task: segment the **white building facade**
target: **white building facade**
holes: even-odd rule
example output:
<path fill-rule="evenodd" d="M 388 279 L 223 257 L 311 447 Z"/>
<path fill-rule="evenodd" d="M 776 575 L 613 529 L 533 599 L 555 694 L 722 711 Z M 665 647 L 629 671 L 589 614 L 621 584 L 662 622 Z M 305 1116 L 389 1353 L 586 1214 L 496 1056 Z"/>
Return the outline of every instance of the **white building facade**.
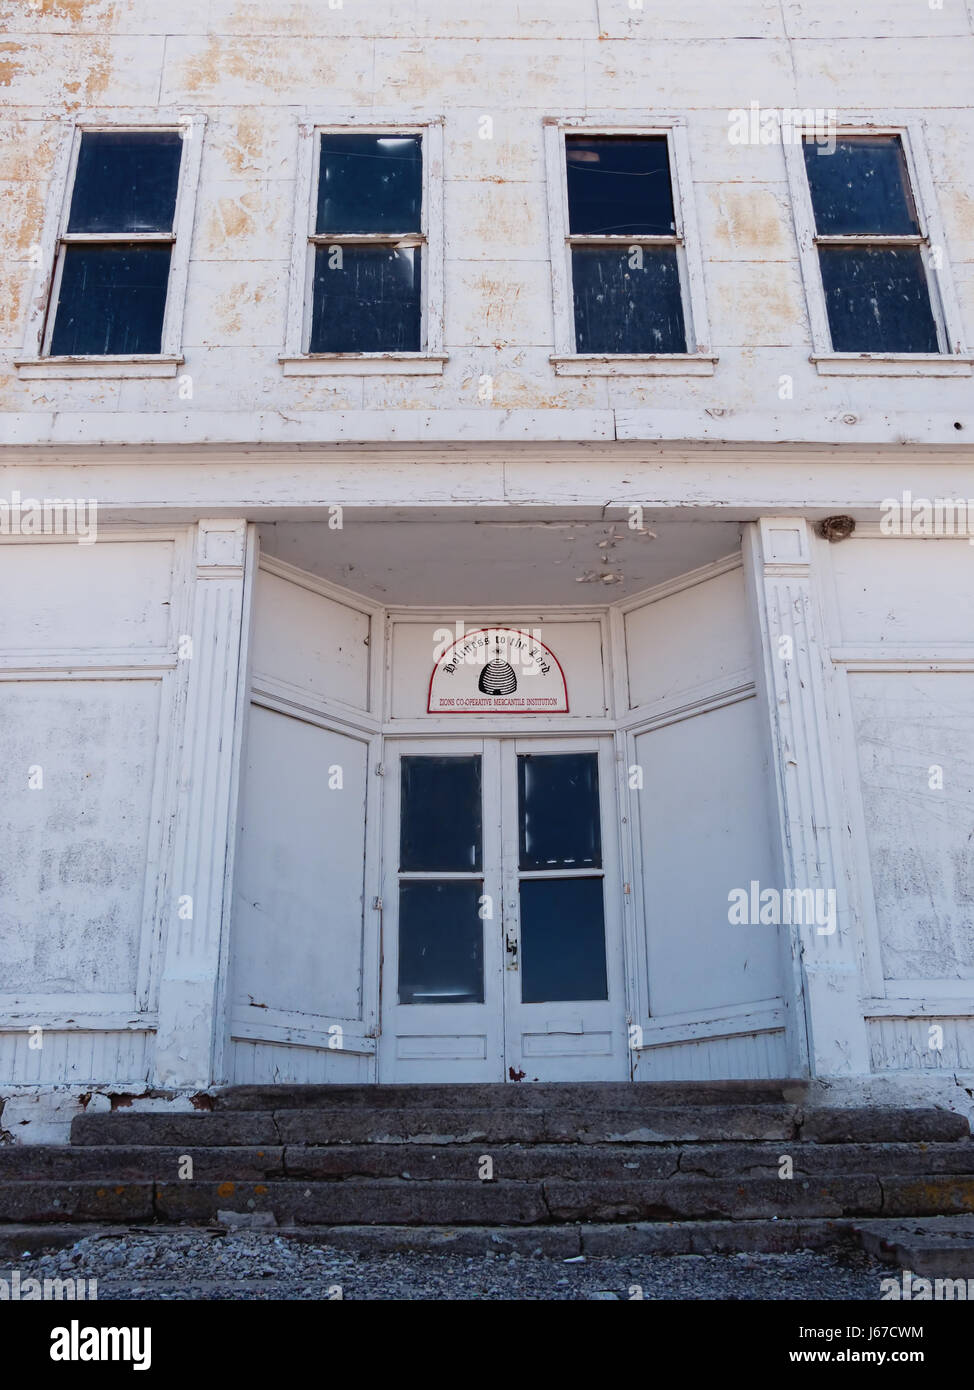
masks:
<path fill-rule="evenodd" d="M 974 1075 L 974 419 L 974 121 L 967 81 L 974 29 L 958 6 L 663 3 L 498 3 L 474 15 L 434 0 L 409 5 L 24 3 L 0 46 L 5 108 L 0 467 L 0 719 L 5 777 L 0 953 L 0 1125 L 9 1139 L 49 1139 L 78 1107 L 130 1096 L 164 1104 L 223 1083 L 810 1078 L 841 1098 L 888 1092 L 968 1107 Z"/>

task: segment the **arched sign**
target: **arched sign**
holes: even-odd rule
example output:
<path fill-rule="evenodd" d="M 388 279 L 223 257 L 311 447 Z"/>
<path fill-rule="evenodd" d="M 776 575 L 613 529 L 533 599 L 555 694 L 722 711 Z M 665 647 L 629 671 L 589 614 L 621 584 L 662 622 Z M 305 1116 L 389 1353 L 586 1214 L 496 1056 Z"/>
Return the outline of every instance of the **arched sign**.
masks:
<path fill-rule="evenodd" d="M 528 632 L 504 627 L 490 627 L 465 634 L 453 641 L 436 662 L 430 680 L 427 711 L 433 713 L 567 713 L 569 708 L 565 678 L 560 663 L 548 647 Z"/>

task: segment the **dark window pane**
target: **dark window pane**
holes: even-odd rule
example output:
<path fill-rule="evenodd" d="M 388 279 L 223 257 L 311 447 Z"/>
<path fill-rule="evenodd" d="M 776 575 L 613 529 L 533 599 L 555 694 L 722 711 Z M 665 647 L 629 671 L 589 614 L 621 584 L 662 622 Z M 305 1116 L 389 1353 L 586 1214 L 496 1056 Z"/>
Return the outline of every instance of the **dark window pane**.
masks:
<path fill-rule="evenodd" d="M 52 355 L 83 355 L 160 353 L 171 251 L 170 245 L 124 245 L 108 246 L 67 245 L 50 351 Z"/>
<path fill-rule="evenodd" d="M 865 136 L 838 139 L 833 152 L 806 139 L 804 145 L 805 161 L 818 233 L 824 235 L 879 233 L 888 235 L 915 234 L 919 232 L 901 140 L 894 136 Z"/>
<path fill-rule="evenodd" d="M 367 352 L 420 351 L 421 345 L 421 248 L 355 247 L 346 245 L 339 248 L 316 247 L 312 319 L 310 352 Z"/>
<path fill-rule="evenodd" d="M 479 756 L 404 756 L 401 761 L 401 811 L 400 868 L 405 871 L 473 871 L 481 869 L 481 760 Z"/>
<path fill-rule="evenodd" d="M 602 866 L 597 754 L 593 753 L 576 754 L 518 755 L 520 866 L 522 870 Z"/>
<path fill-rule="evenodd" d="M 676 249 L 641 247 L 638 256 L 627 249 L 574 248 L 572 254 L 576 349 L 580 353 L 685 353 L 686 342 Z"/>
<path fill-rule="evenodd" d="M 483 922 L 479 915 L 482 880 L 471 881 L 405 881 L 400 884 L 399 951 L 399 1003 L 405 1004 L 456 1003 L 484 1003 L 483 940 Z"/>
<path fill-rule="evenodd" d="M 831 246 L 818 248 L 833 348 L 837 352 L 939 352 L 937 332 L 930 304 L 928 287 L 919 248 L 875 248 Z"/>
<path fill-rule="evenodd" d="M 182 139 L 178 132 L 86 132 L 82 136 L 67 231 L 83 233 L 172 231 L 182 146 Z"/>
<path fill-rule="evenodd" d="M 422 176 L 421 137 L 417 135 L 392 137 L 363 134 L 338 135 L 322 134 L 321 140 L 316 230 L 320 233 L 420 232 L 421 228 Z"/>
<path fill-rule="evenodd" d="M 629 234 L 668 235 L 675 231 L 673 201 L 666 136 L 589 138 L 570 136 L 566 138 L 567 183 L 569 210 L 569 230 L 571 234 L 623 235 Z"/>
<path fill-rule="evenodd" d="M 593 878 L 522 880 L 520 894 L 521 914 L 522 1002 L 607 999 L 607 987 L 602 880 Z"/>

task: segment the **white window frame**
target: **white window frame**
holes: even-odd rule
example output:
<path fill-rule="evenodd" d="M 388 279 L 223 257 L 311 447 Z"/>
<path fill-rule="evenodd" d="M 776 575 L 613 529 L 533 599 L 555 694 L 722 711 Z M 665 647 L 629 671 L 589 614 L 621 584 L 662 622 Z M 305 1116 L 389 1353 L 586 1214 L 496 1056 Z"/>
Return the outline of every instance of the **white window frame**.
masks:
<path fill-rule="evenodd" d="M 849 237 L 818 236 L 801 140 L 804 134 L 821 140 L 821 127 L 795 127 L 795 139 L 783 146 L 812 339 L 811 360 L 821 375 L 936 376 L 970 375 L 974 358 L 966 344 L 943 228 L 938 211 L 934 186 L 920 123 L 886 113 L 882 118 L 866 118 L 843 121 L 835 128 L 836 137 L 864 135 L 897 136 L 901 141 L 920 233 L 918 238 L 863 235 L 862 243 L 914 244 L 920 247 L 940 349 L 939 353 L 840 353 L 833 350 L 817 246 L 849 241 Z M 935 266 L 930 250 L 940 248 L 940 267 Z"/>
<path fill-rule="evenodd" d="M 368 375 L 378 374 L 440 375 L 447 357 L 443 349 L 443 118 L 419 119 L 372 112 L 360 117 L 309 119 L 299 124 L 295 203 L 285 344 L 279 359 L 285 376 Z M 316 233 L 317 187 L 320 166 L 319 145 L 321 134 L 420 135 L 422 143 L 422 204 L 420 229 L 415 242 L 423 248 L 420 352 L 310 353 L 308 347 L 311 326 L 315 245 L 383 239 Z"/>
<path fill-rule="evenodd" d="M 545 151 L 555 339 L 555 350 L 550 359 L 557 375 L 713 375 L 718 357 L 711 351 L 700 240 L 693 201 L 688 140 L 685 123 L 679 118 L 660 118 L 646 125 L 619 124 L 617 112 L 614 117 L 550 118 L 545 119 Z M 569 232 L 566 135 L 661 137 L 666 138 L 674 208 L 675 236 L 666 242 L 676 246 L 687 347 L 687 353 L 635 354 L 582 354 L 575 351 L 575 327 L 572 289 L 571 238 Z M 635 236 L 624 240 L 639 243 L 653 239 Z"/>
<path fill-rule="evenodd" d="M 183 320 L 206 115 L 154 111 L 137 113 L 123 122 L 98 112 L 69 118 L 63 123 L 63 134 L 56 158 L 36 257 L 38 265 L 32 289 L 31 308 L 22 355 L 14 361 L 21 378 L 66 379 L 96 377 L 174 377 L 184 360 L 182 353 Z M 83 242 L 109 242 L 117 240 L 171 244 L 172 250 L 160 349 L 156 354 L 53 356 L 49 355 L 66 246 Z M 180 132 L 183 141 L 172 233 L 83 235 L 68 233 L 67 229 L 82 138 L 85 133 L 166 132 Z"/>

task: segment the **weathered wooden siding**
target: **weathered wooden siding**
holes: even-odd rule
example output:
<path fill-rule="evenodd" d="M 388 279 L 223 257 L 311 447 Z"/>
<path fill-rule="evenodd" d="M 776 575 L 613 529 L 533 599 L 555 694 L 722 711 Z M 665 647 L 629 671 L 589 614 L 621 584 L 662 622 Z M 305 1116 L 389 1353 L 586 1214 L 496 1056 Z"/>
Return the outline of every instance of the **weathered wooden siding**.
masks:
<path fill-rule="evenodd" d="M 252 653 L 239 811 L 239 839 L 229 951 L 228 1021 L 217 1024 L 229 1030 L 228 1078 L 236 1082 L 369 1080 L 375 1049 L 374 1031 L 377 996 L 378 917 L 367 897 L 375 870 L 367 858 L 371 780 L 375 784 L 376 741 L 368 725 L 373 700 L 371 642 L 382 643 L 382 630 L 367 609 L 344 603 L 310 575 L 268 559 L 256 575 Z"/>
<path fill-rule="evenodd" d="M 808 108 L 882 119 L 892 110 L 922 118 L 950 264 L 969 340 L 974 336 L 974 126 L 967 80 L 974 52 L 971 14 L 961 6 L 865 0 L 852 6 L 697 1 L 676 8 L 662 0 L 580 0 L 550 5 L 501 0 L 478 11 L 439 0 L 331 5 L 302 3 L 146 6 L 129 0 L 11 0 L 0 46 L 0 85 L 6 109 L 0 164 L 0 406 L 10 414 L 11 438 L 29 440 L 308 440 L 358 438 L 369 420 L 387 438 L 415 415 L 455 413 L 454 433 L 476 439 L 525 430 L 527 437 L 631 437 L 958 442 L 952 424 L 968 411 L 969 387 L 964 379 L 914 379 L 906 397 L 888 377 L 823 378 L 809 361 L 810 336 L 782 146 L 729 144 L 728 112 L 736 108 Z M 27 381 L 12 364 L 22 347 L 62 118 L 98 111 L 112 120 L 158 112 L 207 115 L 186 306 L 184 344 L 191 400 L 170 380 Z M 284 377 L 278 358 L 284 339 L 299 118 L 444 117 L 445 369 L 442 376 Z M 712 377 L 556 376 L 552 362 L 552 271 L 543 144 L 543 118 L 587 116 L 618 124 L 684 116 L 717 373 Z M 485 373 L 493 382 L 490 402 L 477 395 Z M 491 139 L 480 138 L 484 114 L 494 121 Z"/>
<path fill-rule="evenodd" d="M 8 600 L 0 616 L 0 740 L 6 776 L 3 821 L 3 896 L 0 926 L 0 1076 L 24 1083 L 145 1083 L 150 1075 L 159 991 L 160 947 L 170 916 L 160 892 L 169 860 L 169 826 L 173 794 L 171 741 L 182 677 L 177 656 L 185 587 L 185 537 L 172 531 L 136 540 L 129 534 L 104 535 L 97 546 L 64 541 L 18 542 L 0 547 L 0 571 Z"/>
<path fill-rule="evenodd" d="M 846 543 L 822 549 L 822 560 L 831 577 L 826 590 L 836 702 L 836 750 L 844 778 L 850 868 L 862 946 L 864 1004 L 874 1071 L 969 1069 L 974 1047 L 974 856 L 971 835 L 974 816 L 974 648 L 971 638 L 974 604 L 969 577 L 971 547 L 965 537 L 933 539 L 890 538 L 867 528 Z"/>

